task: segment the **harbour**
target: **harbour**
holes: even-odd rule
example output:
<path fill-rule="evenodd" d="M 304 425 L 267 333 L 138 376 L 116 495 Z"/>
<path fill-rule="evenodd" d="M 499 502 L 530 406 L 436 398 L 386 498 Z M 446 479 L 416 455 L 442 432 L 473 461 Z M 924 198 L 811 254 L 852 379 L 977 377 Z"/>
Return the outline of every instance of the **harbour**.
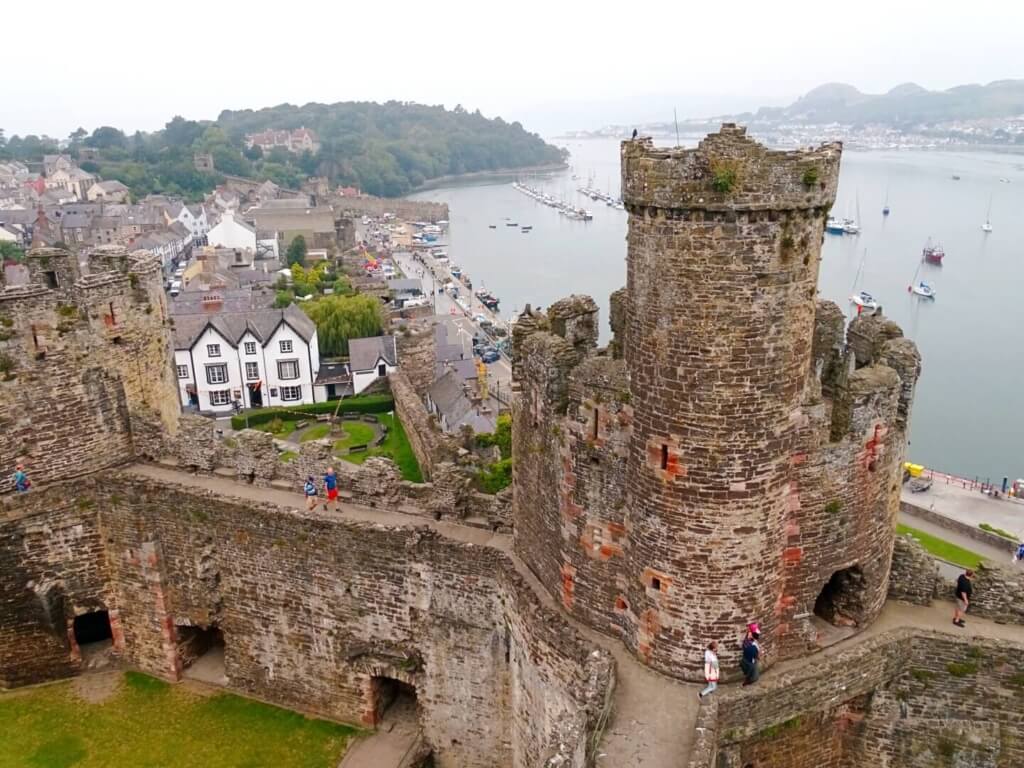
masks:
<path fill-rule="evenodd" d="M 926 365 L 918 386 L 907 455 L 916 461 L 946 472 L 998 482 L 1024 474 L 1019 444 L 1024 425 L 1018 394 L 1024 363 L 1019 352 L 1024 315 L 1017 293 L 1024 282 L 1024 225 L 1018 215 L 1024 208 L 1024 162 L 1016 155 L 981 152 L 845 152 L 835 214 L 860 209 L 858 235 L 825 236 L 818 294 L 837 303 L 852 316 L 851 295 L 865 290 L 921 349 Z M 452 219 L 447 248 L 452 260 L 501 295 L 504 318 L 527 303 L 546 306 L 566 293 L 566 285 L 594 297 L 602 311 L 602 339 L 607 340 L 608 295 L 624 284 L 626 213 L 609 206 L 600 207 L 591 222 L 572 221 L 518 192 L 507 182 L 433 189 L 413 197 L 448 202 Z M 570 170 L 531 178 L 530 185 L 555 197 L 566 197 L 583 184 L 570 176 L 610 178 L 610 195 L 618 198 L 618 141 L 607 139 L 561 141 L 571 151 Z M 929 236 L 945 253 L 941 266 L 921 261 Z M 518 228 L 488 227 L 504 218 L 533 225 L 530 237 L 523 236 Z M 922 281 L 935 292 L 930 300 L 910 290 Z M 988 219 L 992 232 L 980 227 Z"/>

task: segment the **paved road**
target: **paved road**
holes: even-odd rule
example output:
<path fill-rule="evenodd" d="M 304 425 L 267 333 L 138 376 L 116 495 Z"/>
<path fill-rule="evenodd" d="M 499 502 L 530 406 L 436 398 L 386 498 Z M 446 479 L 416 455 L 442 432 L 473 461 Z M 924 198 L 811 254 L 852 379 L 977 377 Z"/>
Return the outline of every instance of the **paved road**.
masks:
<path fill-rule="evenodd" d="M 931 489 L 922 493 L 911 494 L 905 489 L 901 499 L 910 504 L 925 507 L 938 513 L 961 521 L 974 528 L 985 523 L 1015 534 L 1024 541 L 1024 501 L 1004 498 L 995 499 L 982 493 L 976 488 L 964 487 L 958 479 L 936 474 Z"/>
<path fill-rule="evenodd" d="M 899 515 L 899 522 L 976 553 L 986 559 L 996 563 L 1005 564 L 1011 561 L 1011 556 L 1008 552 L 986 544 L 903 511 Z M 959 566 L 939 561 L 940 572 L 943 578 L 951 580 L 956 578 L 964 569 Z"/>

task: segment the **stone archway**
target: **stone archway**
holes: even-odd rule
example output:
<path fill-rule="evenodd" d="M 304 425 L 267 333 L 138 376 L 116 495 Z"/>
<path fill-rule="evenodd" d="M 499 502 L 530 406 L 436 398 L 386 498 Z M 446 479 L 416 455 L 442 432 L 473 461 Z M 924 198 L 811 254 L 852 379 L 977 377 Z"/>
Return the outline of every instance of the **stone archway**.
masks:
<path fill-rule="evenodd" d="M 864 619 L 866 582 L 861 566 L 856 564 L 834 572 L 823 587 L 815 602 L 814 614 L 834 626 L 845 627 L 858 627 Z"/>

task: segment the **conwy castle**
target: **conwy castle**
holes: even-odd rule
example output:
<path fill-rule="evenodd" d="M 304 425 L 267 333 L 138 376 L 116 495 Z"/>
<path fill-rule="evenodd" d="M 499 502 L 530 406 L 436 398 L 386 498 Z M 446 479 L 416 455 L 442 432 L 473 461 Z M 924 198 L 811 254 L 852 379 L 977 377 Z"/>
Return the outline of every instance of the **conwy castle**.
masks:
<path fill-rule="evenodd" d="M 0 689 L 90 673 L 86 642 L 105 635 L 117 663 L 175 682 L 212 647 L 221 649 L 225 688 L 282 706 L 375 729 L 397 697 L 412 698 L 421 736 L 414 763 L 442 768 L 856 768 L 1008 768 L 1024 764 L 1024 573 L 999 564 L 979 568 L 968 629 L 952 626 L 951 589 L 920 545 L 895 535 L 908 423 L 922 362 L 914 344 L 881 313 L 846 322 L 840 307 L 816 297 L 823 230 L 838 185 L 841 145 L 789 152 L 768 151 L 728 123 L 694 149 L 662 148 L 643 138 L 622 144 L 622 197 L 629 215 L 626 285 L 610 297 L 611 343 L 598 347 L 600 320 L 594 300 L 576 295 L 522 315 L 513 328 L 513 487 L 494 497 L 473 492 L 422 405 L 414 364 L 390 378 L 395 404 L 429 482 L 406 483 L 385 458 L 339 469 L 347 500 L 341 511 L 305 511 L 298 493 L 302 476 L 325 470 L 331 452 L 311 443 L 289 464 L 279 462 L 270 434 L 243 429 L 225 440 L 204 417 L 181 413 L 170 361 L 172 328 L 156 262 L 115 248 L 100 249 L 84 267 L 64 249 L 37 249 L 27 255 L 31 286 L 0 286 L 0 468 L 27 462 L 34 485 L 28 494 L 0 494 Z M 754 687 L 739 686 L 740 639 L 751 621 L 761 624 L 765 674 Z M 702 703 L 703 650 L 718 641 L 724 685 Z M 432 359 L 410 348 L 403 360 Z M 403 343 L 430 343 L 430 332 Z"/>

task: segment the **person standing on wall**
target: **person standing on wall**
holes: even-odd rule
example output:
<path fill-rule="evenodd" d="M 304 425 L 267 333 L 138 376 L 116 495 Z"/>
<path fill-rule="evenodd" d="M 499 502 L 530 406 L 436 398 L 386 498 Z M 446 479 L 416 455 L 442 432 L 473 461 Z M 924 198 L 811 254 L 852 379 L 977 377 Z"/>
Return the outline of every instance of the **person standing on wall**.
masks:
<path fill-rule="evenodd" d="M 754 622 L 748 625 L 746 635 L 742 645 L 742 656 L 740 665 L 744 675 L 744 686 L 751 685 L 759 679 L 759 662 L 761 655 L 761 650 L 759 642 L 760 634 L 758 623 Z"/>
<path fill-rule="evenodd" d="M 326 496 L 326 500 L 324 504 L 325 511 L 332 503 L 337 507 L 338 503 L 337 499 L 338 497 L 337 477 L 333 467 L 329 467 L 324 477 L 324 485 Z"/>
<path fill-rule="evenodd" d="M 711 641 L 706 648 L 704 655 L 704 668 L 705 678 L 707 685 L 699 694 L 700 699 L 716 690 L 720 676 L 719 660 L 717 654 L 717 641 Z"/>
<path fill-rule="evenodd" d="M 313 475 L 309 475 L 304 485 L 304 494 L 306 498 L 307 509 L 311 510 L 315 509 L 317 502 L 317 489 Z"/>
<path fill-rule="evenodd" d="M 969 607 L 970 601 L 973 591 L 972 578 L 974 574 L 972 569 L 968 569 L 958 577 L 955 590 L 956 606 L 954 612 L 953 624 L 960 627 L 965 627 L 965 622 L 963 618 Z"/>
<path fill-rule="evenodd" d="M 1024 542 L 1021 542 L 1018 547 L 1013 558 L 1016 563 L 1024 562 Z"/>

